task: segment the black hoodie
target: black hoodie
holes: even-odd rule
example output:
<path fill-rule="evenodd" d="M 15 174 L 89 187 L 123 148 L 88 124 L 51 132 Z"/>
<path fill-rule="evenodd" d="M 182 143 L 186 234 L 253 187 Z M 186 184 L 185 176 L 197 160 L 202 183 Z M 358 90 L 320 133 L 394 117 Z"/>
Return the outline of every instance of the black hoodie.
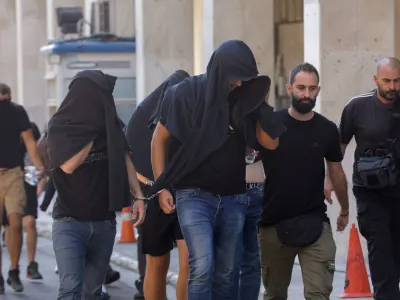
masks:
<path fill-rule="evenodd" d="M 151 163 L 151 142 L 152 136 L 155 126 L 158 122 L 161 106 L 165 91 L 170 87 L 180 82 L 190 76 L 185 71 L 179 70 L 171 75 L 158 87 L 143 100 L 139 104 L 131 116 L 126 129 L 126 135 L 128 142 L 133 149 L 131 157 L 137 172 L 144 176 L 150 180 L 154 180 Z"/>
<path fill-rule="evenodd" d="M 238 100 L 232 113 L 233 123 L 243 129 L 248 146 L 254 149 L 257 147 L 256 136 L 256 125 L 259 120 L 265 132 L 273 138 L 279 137 L 286 129 L 273 112 L 273 108 L 266 104 L 265 100 L 270 88 L 270 79 L 266 76 L 259 76 L 255 59 L 251 50 L 243 41 L 231 40 L 223 43 L 213 54 L 208 65 L 206 74 L 188 78 L 181 83 L 169 89 L 166 93 L 164 101 L 170 103 L 166 129 L 183 144 L 153 186 L 151 192 L 156 192 L 164 188 L 171 188 L 200 165 L 204 159 L 223 145 L 228 137 L 229 114 L 228 99 L 231 92 L 231 84 L 241 80 L 244 84 L 234 92 Z"/>
<path fill-rule="evenodd" d="M 98 137 L 102 132 L 106 131 L 106 140 L 103 140 L 101 145 L 95 143 L 94 148 L 102 148 L 106 146 L 107 152 L 109 176 L 109 211 L 118 211 L 130 205 L 130 195 L 128 177 L 125 162 L 125 154 L 129 149 L 122 128 L 122 121 L 118 118 L 112 93 L 117 78 L 95 70 L 86 70 L 78 73 L 73 79 L 69 87 L 69 91 L 61 105 L 49 122 L 47 142 L 49 156 L 53 168 L 57 168 L 80 151 L 87 145 Z M 83 89 L 79 88 L 74 88 L 76 82 L 87 82 L 87 88 Z M 99 89 L 103 97 L 93 97 L 92 89 Z"/>

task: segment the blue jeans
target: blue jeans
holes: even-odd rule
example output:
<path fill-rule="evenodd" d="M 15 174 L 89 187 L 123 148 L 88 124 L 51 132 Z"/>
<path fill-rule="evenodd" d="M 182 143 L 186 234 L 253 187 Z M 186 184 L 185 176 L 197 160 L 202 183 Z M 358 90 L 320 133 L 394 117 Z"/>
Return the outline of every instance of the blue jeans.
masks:
<path fill-rule="evenodd" d="M 59 280 L 60 282 L 58 300 L 101 300 L 101 288 L 105 278 L 113 248 L 116 232 L 116 220 L 92 222 L 86 222 L 78 221 L 72 218 L 58 219 L 54 221 L 52 231 L 53 246 L 59 273 Z"/>
<path fill-rule="evenodd" d="M 249 198 L 247 194 L 242 194 L 227 196 L 220 196 L 208 193 L 198 189 L 176 190 L 177 212 L 183 235 L 189 251 L 189 264 L 190 268 L 188 288 L 188 300 L 228 300 L 237 299 L 237 294 L 234 290 L 237 264 L 238 245 L 242 240 L 243 229 L 247 208 L 249 204 Z"/>
<path fill-rule="evenodd" d="M 237 257 L 238 270 L 236 283 L 238 284 L 238 289 L 239 300 L 256 300 L 259 298 L 259 294 L 261 282 L 261 272 L 259 246 L 257 234 L 258 228 L 258 223 L 261 219 L 263 194 L 264 190 L 264 183 L 253 183 L 248 185 L 248 189 L 247 193 L 250 199 L 250 204 L 247 210 L 243 233 L 243 243 L 239 245 L 239 254 Z"/>

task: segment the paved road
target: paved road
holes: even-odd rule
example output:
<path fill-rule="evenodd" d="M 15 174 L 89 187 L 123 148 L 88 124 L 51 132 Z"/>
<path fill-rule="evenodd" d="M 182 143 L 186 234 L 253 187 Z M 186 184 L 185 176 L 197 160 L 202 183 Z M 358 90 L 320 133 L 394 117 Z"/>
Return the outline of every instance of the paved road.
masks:
<path fill-rule="evenodd" d="M 23 282 L 25 289 L 23 293 L 15 293 L 6 284 L 6 294 L 0 296 L 0 300 L 20 300 L 24 299 L 29 300 L 52 300 L 57 299 L 58 281 L 58 276 L 54 273 L 55 259 L 51 241 L 46 239 L 40 238 L 38 244 L 37 259 L 40 271 L 44 277 L 44 281 L 31 281 L 25 278 L 27 265 L 26 252 L 24 248 L 23 251 L 20 264 L 21 272 L 21 279 Z M 133 282 L 138 278 L 138 274 L 128 270 L 113 266 L 117 270 L 121 272 L 121 280 L 107 287 L 112 300 L 131 300 L 136 292 L 135 288 L 133 286 Z M 7 251 L 3 249 L 3 268 L 2 266 L 3 275 L 6 279 L 7 272 L 9 268 L 9 261 Z M 169 286 L 167 290 L 169 299 L 175 299 L 175 291 L 173 287 Z"/>

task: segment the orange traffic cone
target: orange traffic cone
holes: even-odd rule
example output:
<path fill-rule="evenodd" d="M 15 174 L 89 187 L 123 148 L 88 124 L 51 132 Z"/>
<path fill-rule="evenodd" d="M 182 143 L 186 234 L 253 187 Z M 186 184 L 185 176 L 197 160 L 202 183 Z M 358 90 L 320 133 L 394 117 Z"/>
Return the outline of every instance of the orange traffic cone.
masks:
<path fill-rule="evenodd" d="M 134 231 L 131 214 L 130 209 L 130 207 L 124 207 L 122 211 L 122 216 L 121 235 L 119 240 L 118 243 L 136 243 L 137 241 L 135 236 Z"/>
<path fill-rule="evenodd" d="M 350 231 L 348 255 L 346 270 L 346 278 L 345 283 L 344 294 L 340 295 L 339 298 L 358 298 L 373 297 L 370 287 L 365 263 L 363 256 L 361 245 L 358 232 L 358 231 L 353 223 Z"/>

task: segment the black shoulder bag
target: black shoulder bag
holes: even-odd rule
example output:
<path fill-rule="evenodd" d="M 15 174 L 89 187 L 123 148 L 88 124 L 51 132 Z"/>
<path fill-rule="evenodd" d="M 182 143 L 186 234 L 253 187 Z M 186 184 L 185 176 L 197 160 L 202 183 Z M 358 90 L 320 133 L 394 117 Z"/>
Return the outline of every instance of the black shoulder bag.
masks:
<path fill-rule="evenodd" d="M 361 187 L 374 190 L 384 189 L 396 186 L 398 184 L 399 176 L 399 169 L 398 162 L 399 156 L 396 150 L 396 148 L 398 141 L 398 127 L 399 125 L 397 121 L 400 116 L 398 113 L 394 113 L 391 118 L 391 127 L 389 137 L 383 144 L 379 145 L 365 147 L 360 153 L 360 156 L 355 165 L 355 169 L 361 181 Z"/>

